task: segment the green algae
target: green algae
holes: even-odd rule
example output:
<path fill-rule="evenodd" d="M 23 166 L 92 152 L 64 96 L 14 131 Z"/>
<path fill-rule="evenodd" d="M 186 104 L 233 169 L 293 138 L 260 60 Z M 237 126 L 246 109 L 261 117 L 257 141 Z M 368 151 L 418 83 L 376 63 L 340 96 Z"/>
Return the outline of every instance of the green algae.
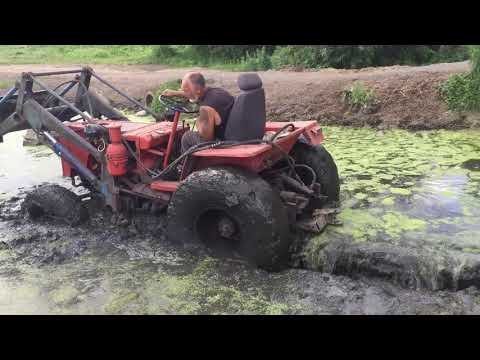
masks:
<path fill-rule="evenodd" d="M 215 274 L 218 274 L 218 261 L 211 258 L 206 258 L 197 264 L 192 273 L 182 276 L 174 276 L 162 274 L 149 279 L 146 284 L 146 293 L 150 301 L 146 309 L 146 313 L 158 313 L 164 311 L 168 313 L 193 314 L 291 314 L 299 311 L 300 307 L 269 301 L 264 295 L 257 291 L 243 291 L 235 286 L 218 282 L 215 278 Z"/>
<path fill-rule="evenodd" d="M 50 297 L 54 304 L 58 306 L 67 306 L 72 304 L 78 301 L 77 296 L 78 298 L 79 292 L 74 286 L 67 284 L 50 292 Z"/>
<path fill-rule="evenodd" d="M 382 216 L 382 220 L 384 221 L 383 229 L 387 235 L 393 238 L 400 236 L 403 232 L 410 231 L 414 231 L 425 230 L 427 225 L 426 221 L 419 219 L 411 218 L 400 213 L 396 212 L 389 212 Z"/>
<path fill-rule="evenodd" d="M 387 206 L 391 206 L 395 204 L 395 198 L 391 197 L 387 197 L 389 198 L 386 198 L 382 200 L 382 204 Z"/>
<path fill-rule="evenodd" d="M 30 314 L 197 314 L 262 314 L 266 315 L 297 314 L 305 311 L 301 306 L 270 299 L 268 293 L 271 286 L 276 286 L 271 282 L 254 284 L 256 270 L 249 267 L 235 267 L 236 272 L 242 272 L 241 279 L 234 279 L 227 270 L 224 262 L 209 257 L 184 259 L 192 266 L 182 267 L 181 273 L 160 267 L 144 259 L 132 261 L 118 254 L 106 258 L 99 254 L 83 255 L 80 261 L 64 264 L 33 268 L 26 265 L 24 276 L 20 287 L 16 282 L 6 283 L 0 276 L 0 313 L 7 314 L 15 313 Z M 0 273 L 6 274 L 7 253 L 5 262 L 0 265 Z M 9 298 L 17 299 L 15 303 L 7 302 Z M 21 263 L 11 264 L 23 269 Z"/>
<path fill-rule="evenodd" d="M 407 189 L 399 188 L 391 188 L 390 190 L 392 194 L 405 195 L 409 195 L 411 194 L 411 190 Z"/>
<path fill-rule="evenodd" d="M 132 306 L 131 305 L 136 302 L 139 298 L 139 294 L 134 292 L 128 292 L 126 293 L 114 295 L 107 305 L 104 308 L 106 313 L 109 314 L 127 313 Z"/>
<path fill-rule="evenodd" d="M 336 161 L 341 181 L 342 210 L 338 217 L 344 226 L 328 228 L 308 244 L 305 255 L 309 264 L 320 269 L 325 260 L 324 247 L 333 241 L 340 240 L 354 243 L 375 242 L 390 243 L 396 246 L 434 246 L 438 249 L 451 249 L 478 254 L 474 249 L 480 248 L 480 208 L 477 203 L 480 195 L 480 172 L 464 167 L 464 163 L 477 163 L 471 159 L 480 159 L 480 146 L 476 145 L 480 136 L 480 130 L 458 131 L 428 131 L 415 133 L 399 130 L 379 132 L 369 129 L 326 127 L 324 131 L 326 140 L 325 145 Z"/>

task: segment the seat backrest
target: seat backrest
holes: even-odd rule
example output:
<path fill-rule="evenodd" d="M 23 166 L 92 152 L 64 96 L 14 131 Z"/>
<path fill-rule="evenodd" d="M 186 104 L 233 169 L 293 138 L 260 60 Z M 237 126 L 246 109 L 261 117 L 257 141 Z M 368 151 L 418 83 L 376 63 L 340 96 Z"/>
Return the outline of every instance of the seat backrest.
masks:
<path fill-rule="evenodd" d="M 237 83 L 242 93 L 237 96 L 230 112 L 225 131 L 225 140 L 238 141 L 242 141 L 262 139 L 265 133 L 266 115 L 265 94 L 260 77 L 255 73 L 242 74 L 237 78 Z"/>

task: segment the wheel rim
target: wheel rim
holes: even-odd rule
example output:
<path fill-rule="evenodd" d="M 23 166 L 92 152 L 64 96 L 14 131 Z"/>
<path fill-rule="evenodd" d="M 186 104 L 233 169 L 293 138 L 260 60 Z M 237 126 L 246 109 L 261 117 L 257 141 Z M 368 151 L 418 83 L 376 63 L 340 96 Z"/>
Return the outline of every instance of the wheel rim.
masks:
<path fill-rule="evenodd" d="M 220 254 L 224 254 L 227 255 L 232 253 L 238 251 L 241 239 L 241 231 L 238 222 L 223 210 L 215 209 L 210 209 L 203 212 L 195 221 L 195 233 L 199 240 L 209 248 Z"/>

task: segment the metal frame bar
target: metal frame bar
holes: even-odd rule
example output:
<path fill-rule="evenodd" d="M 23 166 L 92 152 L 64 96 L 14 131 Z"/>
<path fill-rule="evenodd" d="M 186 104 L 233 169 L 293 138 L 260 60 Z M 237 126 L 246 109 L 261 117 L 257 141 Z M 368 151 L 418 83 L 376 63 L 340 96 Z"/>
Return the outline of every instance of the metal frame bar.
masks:
<path fill-rule="evenodd" d="M 88 89 L 89 81 L 89 76 L 93 76 L 99 81 L 113 90 L 134 104 L 138 106 L 145 111 L 158 120 L 158 115 L 149 108 L 145 106 L 140 102 L 131 97 L 122 91 L 118 89 L 95 73 L 92 69 L 88 67 L 83 67 L 85 68 L 75 70 L 55 71 L 51 72 L 33 73 L 25 73 L 21 76 L 29 77 L 38 85 L 42 88 L 47 91 L 58 99 L 58 95 L 51 92 L 46 85 L 39 81 L 36 77 L 56 75 L 73 74 L 82 74 L 80 81 L 84 80 Z M 78 108 L 72 107 L 71 109 L 75 111 L 80 115 L 85 116 L 82 112 L 78 112 Z M 79 94 L 84 90 L 79 87 Z M 68 105 L 64 100 L 63 102 Z"/>
<path fill-rule="evenodd" d="M 31 76 L 38 77 L 45 76 L 58 75 L 71 74 L 80 73 L 84 70 L 82 69 L 78 70 L 72 70 L 58 71 L 50 72 L 32 73 L 27 73 Z"/>
<path fill-rule="evenodd" d="M 35 83 L 54 97 L 58 100 L 66 105 L 73 111 L 90 123 L 95 123 L 94 119 L 90 116 L 85 114 L 80 110 L 53 91 L 48 88 L 45 84 L 31 75 L 30 76 L 30 77 L 34 83 Z"/>
<path fill-rule="evenodd" d="M 85 67 L 86 68 L 83 68 L 78 82 L 79 84 L 75 98 L 75 100 L 74 105 L 77 107 L 81 107 L 82 103 L 82 99 L 85 94 L 88 93 L 88 89 L 90 84 L 91 76 L 91 71 L 89 68 Z"/>
<path fill-rule="evenodd" d="M 12 87 L 0 100 L 0 105 L 1 105 L 7 101 L 16 93 L 17 89 L 17 87 Z"/>
<path fill-rule="evenodd" d="M 25 116 L 26 120 L 30 123 L 32 128 L 37 128 L 35 122 L 39 120 L 43 126 L 50 130 L 53 130 L 79 147 L 84 149 L 94 157 L 99 163 L 103 163 L 104 158 L 102 154 L 93 146 L 70 128 L 66 126 L 53 115 L 44 108 L 39 103 L 32 99 L 31 99 L 24 103 Z"/>
<path fill-rule="evenodd" d="M 89 72 L 90 70 L 91 75 L 101 82 L 102 83 L 110 88 L 116 92 L 120 95 L 124 97 L 141 108 L 151 115 L 152 115 L 156 120 L 159 116 L 150 109 L 120 90 L 116 88 L 108 82 L 99 76 L 90 69 Z"/>
<path fill-rule="evenodd" d="M 71 82 L 67 87 L 62 90 L 62 91 L 59 95 L 59 96 L 63 96 L 62 97 L 75 86 L 77 85 L 77 82 Z"/>

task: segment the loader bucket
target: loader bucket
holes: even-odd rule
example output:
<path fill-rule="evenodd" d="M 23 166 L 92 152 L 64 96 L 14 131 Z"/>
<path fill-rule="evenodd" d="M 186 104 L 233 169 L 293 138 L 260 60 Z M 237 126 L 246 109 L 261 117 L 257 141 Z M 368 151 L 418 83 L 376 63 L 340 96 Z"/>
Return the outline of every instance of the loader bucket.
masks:
<path fill-rule="evenodd" d="M 28 123 L 24 120 L 21 119 L 14 116 L 16 109 L 17 100 L 18 96 L 17 94 L 17 90 L 14 86 L 14 88 L 10 89 L 2 96 L 0 96 L 0 142 L 4 141 L 3 140 L 3 136 L 11 132 L 27 129 L 29 128 Z M 35 94 L 35 98 L 39 100 L 46 98 L 47 92 L 43 91 Z"/>

